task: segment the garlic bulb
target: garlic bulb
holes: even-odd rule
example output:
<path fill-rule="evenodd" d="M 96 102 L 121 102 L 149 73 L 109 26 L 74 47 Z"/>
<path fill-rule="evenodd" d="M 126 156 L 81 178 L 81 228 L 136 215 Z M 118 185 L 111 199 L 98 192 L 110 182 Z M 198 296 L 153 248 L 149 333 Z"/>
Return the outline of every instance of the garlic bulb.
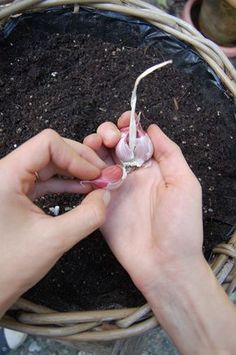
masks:
<path fill-rule="evenodd" d="M 136 125 L 137 135 L 135 140 L 134 153 L 131 149 L 129 145 L 129 127 L 121 128 L 121 138 L 115 148 L 115 152 L 116 156 L 122 164 L 129 163 L 133 163 L 134 166 L 140 167 L 153 156 L 153 145 L 147 133 L 143 129 L 138 119 L 136 121 Z"/>
<path fill-rule="evenodd" d="M 123 164 L 127 166 L 140 167 L 153 156 L 153 146 L 151 141 L 148 135 L 142 128 L 140 124 L 140 113 L 138 117 L 139 118 L 135 118 L 135 114 L 137 98 L 137 89 L 139 84 L 141 80 L 154 71 L 172 63 L 172 60 L 169 60 L 162 63 L 160 63 L 149 68 L 139 75 L 135 82 L 131 97 L 131 110 L 129 127 L 121 129 L 122 135 L 120 141 L 117 145 L 115 151 L 116 155 Z"/>
<path fill-rule="evenodd" d="M 139 84 L 142 79 L 154 71 L 172 63 L 172 59 L 165 62 L 152 66 L 139 75 L 135 82 L 131 97 L 131 109 L 130 122 L 129 126 L 121 129 L 121 138 L 115 148 L 115 156 L 122 166 L 118 165 L 113 165 L 103 169 L 101 175 L 96 179 L 88 181 L 81 181 L 81 184 L 87 183 L 92 185 L 95 188 L 100 188 L 112 190 L 119 188 L 127 176 L 127 172 L 132 171 L 132 168 L 139 168 L 152 157 L 154 150 L 152 142 L 147 133 L 143 129 L 140 123 L 140 115 L 135 119 L 135 113 L 137 97 L 137 89 Z"/>

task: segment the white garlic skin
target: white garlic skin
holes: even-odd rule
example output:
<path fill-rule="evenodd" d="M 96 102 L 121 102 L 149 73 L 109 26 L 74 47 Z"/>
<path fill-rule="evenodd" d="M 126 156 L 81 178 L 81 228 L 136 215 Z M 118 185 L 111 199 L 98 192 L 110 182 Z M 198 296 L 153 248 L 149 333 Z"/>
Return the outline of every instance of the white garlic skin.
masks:
<path fill-rule="evenodd" d="M 131 150 L 128 143 L 128 138 L 129 132 L 127 128 L 125 128 L 121 130 L 121 136 L 120 140 L 116 146 L 115 150 L 116 156 L 122 163 L 130 161 L 134 158 L 133 152 Z"/>
<path fill-rule="evenodd" d="M 128 139 L 129 137 L 129 127 L 124 127 L 126 128 L 121 129 L 121 138 L 116 146 L 115 150 L 116 156 L 122 163 L 126 163 L 132 161 L 136 162 L 137 166 L 141 166 L 152 157 L 154 150 L 152 142 L 148 135 L 142 128 L 138 122 L 137 127 L 137 137 L 135 142 L 135 146 L 134 155 L 130 148 Z"/>
<path fill-rule="evenodd" d="M 135 160 L 140 161 L 142 161 L 142 164 L 149 160 L 152 157 L 154 150 L 152 142 L 148 135 L 145 132 L 145 135 L 141 137 L 136 139 L 135 156 Z"/>

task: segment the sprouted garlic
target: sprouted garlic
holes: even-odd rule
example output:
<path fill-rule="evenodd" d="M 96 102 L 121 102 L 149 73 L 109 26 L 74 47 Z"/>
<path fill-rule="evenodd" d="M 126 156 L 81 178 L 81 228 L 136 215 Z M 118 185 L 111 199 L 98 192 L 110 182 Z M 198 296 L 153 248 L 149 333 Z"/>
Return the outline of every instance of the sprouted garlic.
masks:
<path fill-rule="evenodd" d="M 137 127 L 136 123 L 135 114 L 137 98 L 137 89 L 139 84 L 141 80 L 154 71 L 163 67 L 169 64 L 171 64 L 174 62 L 171 60 L 169 60 L 162 63 L 160 63 L 149 68 L 139 75 L 135 82 L 131 97 L 131 112 L 129 130 L 129 146 L 133 154 L 133 160 L 134 158 L 134 153 L 136 140 L 137 134 Z"/>
<path fill-rule="evenodd" d="M 140 121 L 140 113 L 136 119 L 136 113 L 135 113 L 137 98 L 137 89 L 139 84 L 142 79 L 154 71 L 172 63 L 172 59 L 153 66 L 144 71 L 141 75 L 139 75 L 135 82 L 131 97 L 131 113 L 129 126 L 120 129 L 121 135 L 120 141 L 118 143 L 115 148 L 115 156 L 119 163 L 105 168 L 97 179 L 85 181 L 81 181 L 81 184 L 89 184 L 96 188 L 101 188 L 110 190 L 117 189 L 123 182 L 126 178 L 128 173 L 134 169 L 139 168 L 145 163 L 149 161 L 153 154 L 153 145 L 149 136 L 142 128 Z"/>

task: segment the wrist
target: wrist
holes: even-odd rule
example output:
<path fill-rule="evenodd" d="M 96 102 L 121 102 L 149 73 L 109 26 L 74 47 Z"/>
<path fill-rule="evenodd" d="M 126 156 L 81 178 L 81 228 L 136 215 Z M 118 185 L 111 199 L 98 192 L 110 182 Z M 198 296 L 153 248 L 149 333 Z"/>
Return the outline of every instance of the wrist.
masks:
<path fill-rule="evenodd" d="M 159 303 L 164 302 L 165 304 L 166 296 L 176 298 L 177 294 L 181 294 L 181 299 L 187 298 L 192 291 L 195 287 L 201 289 L 201 283 L 203 282 L 208 284 L 212 278 L 212 273 L 208 265 L 203 256 L 199 256 L 190 260 L 178 260 L 171 262 L 166 265 L 159 265 L 156 271 L 155 277 L 152 278 L 152 283 L 144 284 L 142 290 L 141 290 L 145 297 L 149 300 L 155 299 L 158 294 Z"/>
<path fill-rule="evenodd" d="M 206 272 L 211 272 L 207 263 L 202 253 L 197 254 L 189 256 L 184 258 L 182 257 L 172 257 L 164 258 L 160 261 L 161 258 L 154 258 L 153 261 L 150 257 L 147 263 L 146 268 L 143 262 L 142 269 L 142 275 L 138 275 L 134 280 L 135 284 L 144 295 L 148 297 L 155 293 L 160 289 L 164 291 L 165 289 L 169 290 L 174 285 L 175 289 L 177 287 L 181 289 L 184 285 L 192 280 L 192 275 L 194 275 L 196 270 L 203 270 Z"/>
<path fill-rule="evenodd" d="M 224 353 L 232 354 L 235 349 L 236 343 L 231 334 L 232 330 L 236 328 L 236 312 L 234 306 L 228 298 L 223 289 L 218 283 L 209 266 L 202 256 L 195 259 L 188 263 L 179 261 L 170 267 L 158 271 L 156 278 L 156 282 L 144 290 L 143 293 L 160 323 L 170 336 L 181 353 L 194 354 L 219 354 Z M 232 342 L 226 342 L 225 338 L 233 338 Z M 176 267 L 176 271 L 174 273 L 174 267 Z"/>
<path fill-rule="evenodd" d="M 20 296 L 24 293 L 24 289 L 23 291 L 18 284 L 17 286 L 16 283 L 11 283 L 9 286 L 9 283 L 5 282 L 2 281 L 4 280 L 0 280 L 0 291 L 1 289 L 0 296 L 0 319 L 11 306 L 11 305 L 15 303 Z"/>

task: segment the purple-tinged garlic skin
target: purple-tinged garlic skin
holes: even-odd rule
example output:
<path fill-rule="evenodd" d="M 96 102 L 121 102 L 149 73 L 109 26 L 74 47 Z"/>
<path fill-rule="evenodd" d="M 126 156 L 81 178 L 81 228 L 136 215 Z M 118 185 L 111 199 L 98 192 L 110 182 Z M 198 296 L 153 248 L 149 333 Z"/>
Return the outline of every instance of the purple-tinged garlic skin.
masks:
<path fill-rule="evenodd" d="M 116 156 L 122 163 L 130 161 L 134 158 L 133 153 L 130 148 L 129 145 L 128 139 L 129 135 L 129 127 L 127 127 L 120 130 L 121 132 L 121 137 L 118 143 L 115 148 L 115 152 Z"/>
<path fill-rule="evenodd" d="M 101 175 L 97 178 L 93 180 L 83 181 L 80 183 L 85 184 L 87 183 L 90 184 L 95 188 L 99 188 L 103 189 L 112 190 L 116 189 L 121 186 L 121 185 L 125 179 L 126 179 L 127 175 L 125 168 L 119 165 L 113 165 L 107 167 L 103 169 Z"/>
<path fill-rule="evenodd" d="M 121 138 L 115 148 L 115 153 L 116 157 L 122 165 L 115 165 L 109 166 L 102 170 L 101 175 L 97 178 L 93 180 L 81 181 L 81 184 L 89 184 L 93 186 L 93 188 L 100 188 L 109 190 L 113 190 L 119 188 L 127 177 L 126 167 L 140 167 L 146 162 L 150 160 L 153 154 L 154 149 L 151 140 L 146 132 L 142 128 L 138 119 L 136 123 L 137 131 L 137 136 L 135 142 L 135 146 L 134 155 L 129 146 L 129 127 L 121 128 Z"/>
<path fill-rule="evenodd" d="M 129 127 L 121 128 L 121 138 L 116 146 L 115 151 L 116 156 L 123 164 L 128 163 L 132 161 L 137 163 L 137 166 L 141 167 L 142 165 L 152 157 L 154 150 L 151 140 L 146 132 L 144 131 L 139 122 L 137 122 L 137 136 L 136 138 L 134 155 L 129 146 Z"/>

